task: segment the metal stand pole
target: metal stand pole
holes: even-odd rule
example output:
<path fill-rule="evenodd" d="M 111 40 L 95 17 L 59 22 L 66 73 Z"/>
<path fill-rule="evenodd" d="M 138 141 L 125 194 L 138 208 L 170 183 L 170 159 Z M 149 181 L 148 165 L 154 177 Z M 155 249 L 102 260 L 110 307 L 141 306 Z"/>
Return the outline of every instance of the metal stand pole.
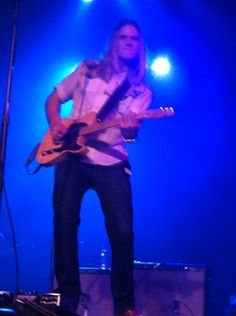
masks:
<path fill-rule="evenodd" d="M 4 172 L 6 152 L 7 140 L 9 122 L 10 100 L 12 80 L 12 76 L 14 65 L 16 42 L 17 19 L 18 17 L 18 0 L 14 1 L 13 15 L 12 34 L 11 43 L 10 56 L 8 72 L 7 83 L 6 99 L 4 108 L 3 113 L 1 130 L 0 139 L 0 210 L 1 212 L 2 200 L 2 196 L 4 191 L 5 196 L 7 211 L 8 209 L 10 223 L 12 232 L 13 244 L 15 258 L 16 268 L 16 292 L 20 291 L 19 290 L 19 268 L 18 259 L 14 229 L 9 206 L 6 192 L 4 184 Z"/>
<path fill-rule="evenodd" d="M 0 208 L 1 210 L 2 201 L 2 197 L 4 182 L 4 172 L 5 164 L 6 150 L 8 130 L 10 115 L 9 117 L 10 105 L 10 100 L 12 80 L 12 74 L 13 72 L 15 55 L 16 41 L 17 20 L 18 14 L 18 0 L 14 0 L 14 10 L 12 30 L 12 34 L 11 45 L 9 65 L 8 72 L 7 88 L 6 95 L 6 99 L 4 108 L 3 113 L 1 130 L 0 139 Z"/>

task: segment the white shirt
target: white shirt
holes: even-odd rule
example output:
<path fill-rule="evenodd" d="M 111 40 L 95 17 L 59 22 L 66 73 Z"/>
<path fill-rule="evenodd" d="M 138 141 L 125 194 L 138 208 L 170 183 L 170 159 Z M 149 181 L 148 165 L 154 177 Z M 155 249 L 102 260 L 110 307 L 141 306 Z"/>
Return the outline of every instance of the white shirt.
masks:
<path fill-rule="evenodd" d="M 68 76 L 59 84 L 56 87 L 57 92 L 62 103 L 63 103 L 73 98 L 73 104 L 71 118 L 83 121 L 83 117 L 90 112 L 94 112 L 98 113 L 106 101 L 116 88 L 121 84 L 124 79 L 125 75 L 124 73 L 115 74 L 108 83 L 98 77 L 90 79 L 81 74 L 81 65 L 77 69 Z M 119 126 L 115 126 L 100 131 L 95 134 L 90 135 L 86 144 L 88 151 L 85 155 L 81 155 L 81 161 L 87 163 L 103 165 L 110 165 L 118 163 L 123 160 L 128 160 L 128 155 L 122 135 Z M 146 110 L 151 102 L 152 96 L 150 89 L 143 85 L 136 85 L 138 86 L 131 87 L 125 97 L 120 101 L 118 105 L 104 120 L 110 120 L 121 116 L 128 111 L 139 113 Z"/>

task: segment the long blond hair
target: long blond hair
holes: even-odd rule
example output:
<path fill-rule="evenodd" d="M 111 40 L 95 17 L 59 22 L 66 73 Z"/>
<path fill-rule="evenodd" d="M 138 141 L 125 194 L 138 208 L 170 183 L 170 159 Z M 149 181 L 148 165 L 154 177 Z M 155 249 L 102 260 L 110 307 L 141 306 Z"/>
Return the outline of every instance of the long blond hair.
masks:
<path fill-rule="evenodd" d="M 137 58 L 133 61 L 133 65 L 129 71 L 128 75 L 131 82 L 134 83 L 139 83 L 143 82 L 146 70 L 146 55 L 143 37 L 139 25 L 135 21 L 128 19 L 122 19 L 119 23 L 113 30 L 109 43 L 108 48 L 104 55 L 102 61 L 101 59 L 99 70 L 99 74 L 104 80 L 109 81 L 113 74 L 116 73 L 121 72 L 120 65 L 117 52 L 117 35 L 119 31 L 123 26 L 130 25 L 134 26 L 138 32 L 140 36 L 140 40 L 139 51 Z"/>

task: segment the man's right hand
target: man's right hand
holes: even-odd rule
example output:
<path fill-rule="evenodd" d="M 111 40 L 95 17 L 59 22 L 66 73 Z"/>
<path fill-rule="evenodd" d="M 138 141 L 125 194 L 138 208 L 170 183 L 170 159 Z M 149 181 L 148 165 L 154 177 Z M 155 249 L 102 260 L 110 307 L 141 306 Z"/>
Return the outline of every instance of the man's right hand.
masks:
<path fill-rule="evenodd" d="M 62 122 L 61 120 L 60 120 L 55 123 L 51 124 L 50 129 L 53 140 L 55 143 L 59 143 L 63 141 L 63 138 L 67 132 L 68 129 L 67 128 Z"/>

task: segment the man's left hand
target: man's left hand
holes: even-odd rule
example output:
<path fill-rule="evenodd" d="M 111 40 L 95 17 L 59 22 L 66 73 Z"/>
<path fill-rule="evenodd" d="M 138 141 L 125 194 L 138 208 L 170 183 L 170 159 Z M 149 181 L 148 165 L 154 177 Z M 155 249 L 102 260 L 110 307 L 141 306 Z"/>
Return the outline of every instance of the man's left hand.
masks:
<path fill-rule="evenodd" d="M 130 140 L 131 139 L 135 139 L 137 135 L 137 132 L 140 127 L 140 122 L 137 117 L 137 114 L 131 111 L 128 112 L 122 117 L 120 126 L 122 135 L 123 135 L 124 139 Z"/>

